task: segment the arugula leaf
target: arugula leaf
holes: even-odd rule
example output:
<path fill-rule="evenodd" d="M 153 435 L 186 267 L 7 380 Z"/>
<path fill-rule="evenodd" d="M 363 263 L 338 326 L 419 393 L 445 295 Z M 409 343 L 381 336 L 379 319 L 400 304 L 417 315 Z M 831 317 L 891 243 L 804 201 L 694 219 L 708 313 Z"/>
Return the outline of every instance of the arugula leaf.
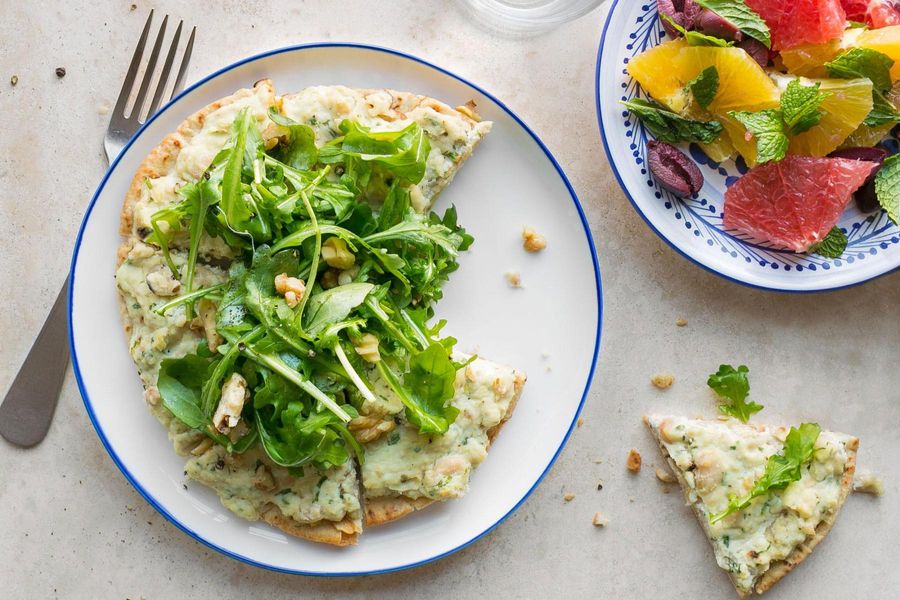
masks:
<path fill-rule="evenodd" d="M 785 440 L 784 447 L 782 453 L 770 456 L 767 462 L 765 471 L 748 494 L 742 497 L 730 496 L 727 508 L 719 514 L 709 514 L 710 523 L 716 523 L 729 515 L 747 508 L 755 498 L 768 494 L 775 490 L 784 490 L 790 483 L 801 480 L 802 474 L 802 467 L 811 461 L 817 440 L 821 430 L 817 424 L 805 423 L 798 428 L 792 427 Z"/>
<path fill-rule="evenodd" d="M 739 121 L 757 140 L 757 162 L 761 164 L 774 161 L 780 161 L 786 156 L 790 141 L 784 131 L 784 126 L 781 111 L 774 109 L 768 109 L 757 112 L 740 112 L 732 111 L 727 114 Z"/>
<path fill-rule="evenodd" d="M 714 99 L 719 89 L 719 75 L 716 66 L 710 66 L 705 69 L 695 78 L 686 84 L 686 89 L 690 90 L 699 104 L 704 108 L 708 107 Z"/>
<path fill-rule="evenodd" d="M 276 157 L 282 162 L 298 170 L 308 170 L 314 167 L 318 161 L 318 150 L 315 143 L 315 134 L 312 128 L 306 125 L 298 123 L 278 112 L 275 107 L 270 107 L 268 115 L 271 120 L 278 125 L 285 128 L 288 132 L 286 144 L 278 145 Z"/>
<path fill-rule="evenodd" d="M 886 212 L 890 220 L 895 224 L 900 224 L 900 154 L 896 154 L 887 158 L 883 163 L 875 178 L 875 183 L 876 195 L 879 203 Z"/>
<path fill-rule="evenodd" d="M 251 123 L 251 119 L 248 109 L 244 107 L 238 115 L 233 126 L 233 139 L 232 144 L 227 154 L 222 180 L 221 207 L 225 217 L 227 225 L 234 230 L 243 230 L 242 226 L 253 214 L 242 199 L 242 174 L 248 133 Z"/>
<path fill-rule="evenodd" d="M 744 0 L 694 0 L 696 4 L 715 13 L 739 29 L 744 34 L 760 42 L 767 48 L 771 48 L 771 33 L 765 22 L 760 15 L 747 6 Z"/>
<path fill-rule="evenodd" d="M 687 30 L 667 15 L 660 13 L 659 17 L 666 22 L 674 29 L 682 35 L 690 46 L 700 46 L 729 47 L 734 43 L 693 30 Z"/>
<path fill-rule="evenodd" d="M 188 212 L 190 221 L 189 230 L 190 240 L 188 257 L 185 269 L 184 286 L 186 293 L 191 293 L 193 289 L 193 283 L 200 242 L 203 234 L 206 215 L 212 205 L 216 204 L 219 200 L 217 192 L 210 180 L 202 178 L 196 182 L 185 185 L 179 191 L 188 207 Z M 193 316 L 193 304 L 191 300 L 187 303 L 189 316 Z"/>
<path fill-rule="evenodd" d="M 448 363 L 444 348 L 439 346 L 437 350 L 429 351 L 430 347 L 420 354 L 418 370 L 421 371 L 411 379 L 421 386 L 417 393 L 408 390 L 384 360 L 377 362 L 377 368 L 383 379 L 404 405 L 407 419 L 418 427 L 422 433 L 444 434 L 459 413 L 458 409 L 450 405 L 445 405 L 434 392 L 440 391 L 443 396 L 443 385 L 442 380 L 445 376 L 445 365 L 440 358 L 441 354 Z M 432 372 L 436 382 L 429 381 Z M 425 393 L 424 397 L 418 394 Z"/>
<path fill-rule="evenodd" d="M 819 92 L 821 83 L 817 82 L 811 86 L 803 85 L 797 78 L 789 82 L 781 98 L 782 117 L 790 135 L 797 135 L 809 130 L 820 122 L 825 113 L 820 110 L 822 102 L 832 94 Z"/>
<path fill-rule="evenodd" d="M 364 163 L 371 162 L 383 168 L 395 176 L 414 184 L 419 183 L 424 177 L 427 159 L 431 149 L 429 140 L 422 128 L 415 121 L 400 131 L 373 132 L 368 128 L 345 119 L 340 125 L 343 136 L 335 139 L 320 150 L 319 157 L 322 163 L 327 164 L 345 162 L 348 157 L 358 159 Z M 367 177 L 363 174 L 363 180 L 367 185 Z M 358 168 L 359 164 L 350 164 Z"/>
<path fill-rule="evenodd" d="M 874 88 L 877 92 L 884 93 L 890 90 L 892 86 L 891 69 L 895 61 L 883 53 L 869 48 L 853 48 L 843 53 L 833 60 L 825 64 L 826 69 L 831 77 L 845 79 L 866 78 L 872 81 Z"/>
<path fill-rule="evenodd" d="M 627 109 L 639 117 L 645 126 L 658 140 L 670 143 L 691 142 L 711 143 L 717 139 L 723 130 L 721 123 L 714 121 L 705 122 L 688 120 L 658 104 L 640 99 L 621 102 Z"/>
<path fill-rule="evenodd" d="M 347 318 L 353 310 L 362 304 L 375 286 L 370 283 L 357 282 L 343 285 L 315 294 L 310 298 L 305 318 L 305 330 L 312 335 L 316 335 L 327 327 Z"/>
<path fill-rule="evenodd" d="M 710 375 L 707 382 L 708 386 L 714 390 L 723 402 L 719 406 L 719 410 L 722 414 L 734 417 L 746 423 L 752 415 L 764 408 L 760 405 L 746 401 L 750 388 L 748 376 L 749 370 L 746 366 L 742 365 L 736 369 L 732 366 L 722 364 L 716 373 Z"/>
<path fill-rule="evenodd" d="M 161 362 L 158 376 L 157 385 L 164 406 L 180 421 L 192 429 L 206 430 L 210 422 L 200 405 L 200 392 L 211 362 L 196 355 L 187 355 L 178 359 L 165 359 Z"/>
<path fill-rule="evenodd" d="M 844 252 L 848 244 L 848 240 L 845 234 L 837 227 L 833 227 L 826 236 L 819 242 L 813 245 L 808 249 L 808 253 L 814 253 L 827 258 L 839 258 Z"/>

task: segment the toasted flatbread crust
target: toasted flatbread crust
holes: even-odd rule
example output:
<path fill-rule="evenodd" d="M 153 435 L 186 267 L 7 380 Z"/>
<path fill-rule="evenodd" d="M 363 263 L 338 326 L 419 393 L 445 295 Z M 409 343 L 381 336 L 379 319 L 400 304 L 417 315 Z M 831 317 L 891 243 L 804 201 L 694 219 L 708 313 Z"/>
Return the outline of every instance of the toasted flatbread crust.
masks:
<path fill-rule="evenodd" d="M 270 525 L 290 535 L 311 541 L 344 547 L 350 545 L 356 545 L 362 528 L 348 516 L 339 522 L 323 521 L 311 524 L 302 524 L 289 517 L 285 516 L 275 505 L 269 505 L 261 514 L 261 518 Z"/>
<path fill-rule="evenodd" d="M 364 518 L 366 527 L 372 527 L 396 521 L 430 505 L 436 501 L 426 498 L 411 498 L 406 496 L 370 498 L 364 498 Z M 517 373 L 514 382 L 514 395 L 507 413 L 501 422 L 487 432 L 489 443 L 493 443 L 502 428 L 509 420 L 516 407 L 527 379 L 525 375 Z"/>
<path fill-rule="evenodd" d="M 854 437 L 847 448 L 850 452 L 846 469 L 841 482 L 841 490 L 835 510 L 818 525 L 814 534 L 795 548 L 785 560 L 774 563 L 759 577 L 750 592 L 740 589 L 733 574 L 728 573 L 738 595 L 742 599 L 750 597 L 752 593 L 763 594 L 807 557 L 818 543 L 823 540 L 833 525 L 839 511 L 851 490 L 856 466 L 856 452 L 860 441 Z M 661 452 L 671 471 L 677 479 L 685 499 L 685 503 L 690 506 L 710 543 L 712 545 L 707 516 L 701 511 L 701 501 L 691 502 L 689 495 L 690 486 L 668 452 L 656 429 L 652 427 L 647 416 L 642 419 L 657 442 Z"/>

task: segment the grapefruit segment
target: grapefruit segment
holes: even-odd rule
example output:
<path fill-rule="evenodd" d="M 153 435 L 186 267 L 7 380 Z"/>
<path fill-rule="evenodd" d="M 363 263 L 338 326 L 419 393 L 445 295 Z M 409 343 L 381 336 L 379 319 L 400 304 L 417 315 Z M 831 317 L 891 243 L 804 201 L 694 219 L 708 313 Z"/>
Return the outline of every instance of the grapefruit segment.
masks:
<path fill-rule="evenodd" d="M 821 158 L 789 156 L 780 162 L 772 163 L 752 169 L 729 188 L 725 193 L 724 220 L 725 226 L 794 252 L 805 252 L 814 244 L 822 240 L 836 224 L 853 194 L 877 167 L 874 163 L 836 158 Z"/>
<path fill-rule="evenodd" d="M 868 5 L 867 11 L 865 17 L 865 22 L 871 27 L 876 29 L 889 26 L 900 25 L 900 3 L 895 0 L 871 0 Z"/>
<path fill-rule="evenodd" d="M 747 0 L 746 4 L 760 15 L 771 30 L 772 50 L 782 50 L 808 44 L 821 44 L 842 36 L 846 26 L 846 16 L 839 0 Z"/>

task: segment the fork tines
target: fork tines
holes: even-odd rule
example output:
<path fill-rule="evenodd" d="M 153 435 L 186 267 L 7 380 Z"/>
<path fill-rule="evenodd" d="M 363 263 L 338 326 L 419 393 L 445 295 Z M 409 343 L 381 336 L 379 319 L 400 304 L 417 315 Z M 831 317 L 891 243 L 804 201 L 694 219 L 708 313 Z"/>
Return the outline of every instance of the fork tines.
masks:
<path fill-rule="evenodd" d="M 194 42 L 196 27 L 192 28 L 179 65 L 177 74 L 170 93 L 166 96 L 166 89 L 176 56 L 183 28 L 183 21 L 179 21 L 161 69 L 157 75 L 157 63 L 164 40 L 169 16 L 165 15 L 160 26 L 131 108 L 126 112 L 129 99 L 135 92 L 135 84 L 152 24 L 154 11 L 151 10 L 143 29 L 126 75 L 124 83 L 113 112 L 113 117 L 128 121 L 136 121 L 141 124 L 150 116 L 156 113 L 164 98 L 168 100 L 178 94 L 184 88 L 184 81 Z M 148 106 L 147 101 L 148 93 L 155 80 L 154 90 Z"/>

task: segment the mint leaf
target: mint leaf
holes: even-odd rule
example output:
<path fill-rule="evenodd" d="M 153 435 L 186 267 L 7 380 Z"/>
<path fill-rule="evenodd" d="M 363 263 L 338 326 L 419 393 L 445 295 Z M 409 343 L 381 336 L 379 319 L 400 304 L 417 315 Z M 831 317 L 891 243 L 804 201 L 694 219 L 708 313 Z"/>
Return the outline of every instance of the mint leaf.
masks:
<path fill-rule="evenodd" d="M 882 125 L 894 123 L 900 123 L 900 115 L 893 104 L 882 95 L 877 92 L 873 91 L 873 109 L 866 117 L 863 122 L 867 127 L 878 127 Z"/>
<path fill-rule="evenodd" d="M 887 214 L 890 220 L 895 224 L 900 224 L 900 154 L 895 154 L 885 160 L 875 179 L 875 184 L 876 194 L 878 201 Z"/>
<path fill-rule="evenodd" d="M 824 114 L 820 109 L 822 102 L 831 94 L 819 92 L 820 82 L 810 86 L 806 86 L 801 83 L 799 77 L 790 82 L 781 97 L 782 117 L 789 133 L 794 136 L 806 131 L 819 123 Z"/>
<path fill-rule="evenodd" d="M 719 406 L 719 410 L 723 414 L 735 417 L 746 424 L 750 417 L 764 407 L 753 402 L 746 402 L 750 389 L 750 385 L 748 377 L 749 369 L 743 364 L 736 369 L 730 365 L 720 365 L 719 370 L 715 373 L 709 376 L 707 383 L 720 397 L 723 401 Z"/>
<path fill-rule="evenodd" d="M 844 252 L 847 246 L 848 240 L 845 234 L 837 227 L 833 227 L 823 240 L 813 245 L 808 249 L 808 253 L 814 253 L 827 258 L 839 258 Z"/>
<path fill-rule="evenodd" d="M 689 31 L 687 30 L 667 15 L 660 13 L 660 18 L 681 34 L 690 46 L 702 46 L 725 47 L 730 47 L 734 43 L 713 36 L 707 35 L 697 31 Z"/>
<path fill-rule="evenodd" d="M 894 62 L 889 56 L 868 48 L 854 48 L 844 53 L 825 65 L 830 76 L 843 79 L 866 78 L 871 80 L 876 91 L 884 93 L 891 89 L 892 81 L 890 72 Z"/>
<path fill-rule="evenodd" d="M 689 142 L 711 143 L 718 138 L 723 129 L 722 125 L 717 121 L 704 122 L 688 120 L 658 104 L 640 99 L 621 102 L 625 107 L 641 119 L 644 125 L 658 140 L 670 143 Z"/>
<path fill-rule="evenodd" d="M 747 495 L 740 497 L 734 495 L 730 496 L 727 508 L 719 514 L 709 514 L 710 523 L 715 523 L 735 512 L 745 509 L 755 498 L 770 493 L 774 490 L 785 489 L 789 484 L 800 480 L 802 476 L 802 466 L 812 460 L 816 442 L 821 432 L 820 426 L 813 423 L 804 423 L 798 428 L 792 427 L 785 440 L 782 453 L 770 456 L 767 462 L 765 471 L 762 476 Z"/>
<path fill-rule="evenodd" d="M 785 133 L 781 110 L 768 109 L 757 112 L 729 112 L 729 115 L 739 121 L 757 140 L 757 162 L 761 164 L 781 160 L 786 156 L 790 141 Z"/>
<path fill-rule="evenodd" d="M 768 27 L 760 15 L 747 6 L 744 0 L 694 0 L 696 4 L 715 13 L 739 29 L 744 34 L 762 43 L 766 48 L 771 48 L 771 35 Z"/>
<path fill-rule="evenodd" d="M 719 75 L 715 66 L 710 66 L 703 71 L 686 85 L 686 88 L 692 92 L 696 100 L 703 108 L 707 108 L 714 99 L 718 91 L 719 85 Z"/>

